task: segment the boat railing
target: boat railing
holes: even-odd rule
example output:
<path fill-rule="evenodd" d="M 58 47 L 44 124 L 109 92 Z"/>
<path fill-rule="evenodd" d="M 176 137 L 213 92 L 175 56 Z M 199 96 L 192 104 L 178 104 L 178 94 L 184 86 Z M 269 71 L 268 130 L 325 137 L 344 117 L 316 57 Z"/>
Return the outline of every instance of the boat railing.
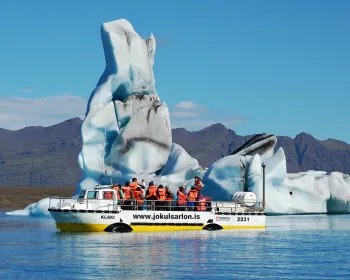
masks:
<path fill-rule="evenodd" d="M 53 209 L 100 210 L 98 209 L 111 210 L 122 209 L 122 210 L 145 211 L 145 210 L 152 211 L 212 211 L 224 213 L 249 212 L 263 212 L 265 208 L 264 202 L 259 202 L 246 200 L 242 203 L 230 201 L 201 201 L 187 202 L 184 204 L 180 204 L 175 200 L 144 200 L 143 202 L 132 199 L 127 200 L 115 199 L 89 199 L 66 197 L 50 197 L 49 208 Z"/>

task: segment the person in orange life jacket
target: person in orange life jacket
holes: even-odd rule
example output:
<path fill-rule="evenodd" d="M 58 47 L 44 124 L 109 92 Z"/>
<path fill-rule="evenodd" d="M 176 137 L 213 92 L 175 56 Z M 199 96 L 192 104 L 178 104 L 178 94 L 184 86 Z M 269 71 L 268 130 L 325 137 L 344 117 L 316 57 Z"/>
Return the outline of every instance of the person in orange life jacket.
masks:
<path fill-rule="evenodd" d="M 149 200 L 156 200 L 158 199 L 157 194 L 157 186 L 155 186 L 152 180 L 149 184 L 149 186 L 146 192 L 146 199 Z"/>
<path fill-rule="evenodd" d="M 198 193 L 197 202 L 198 200 L 197 205 L 197 211 L 205 211 L 207 210 L 206 203 L 206 199 L 202 194 Z"/>
<path fill-rule="evenodd" d="M 122 187 L 122 189 L 124 196 L 124 203 L 123 203 L 125 207 L 123 208 L 126 209 L 131 209 L 131 204 L 132 206 L 133 202 L 132 200 L 134 199 L 133 193 L 130 186 L 129 182 L 127 182 L 126 181 L 125 186 Z"/>
<path fill-rule="evenodd" d="M 165 205 L 167 208 L 167 210 L 171 211 L 172 202 L 173 198 L 173 195 L 169 187 L 170 186 L 166 186 L 165 188 L 166 196 L 166 200 Z"/>
<path fill-rule="evenodd" d="M 178 191 L 177 192 L 177 196 L 176 207 L 178 211 L 185 211 L 186 207 L 187 199 L 187 194 L 183 186 L 180 186 Z"/>
<path fill-rule="evenodd" d="M 137 187 L 140 187 L 141 188 L 141 192 L 143 193 L 142 189 L 145 189 L 145 181 L 146 180 L 142 179 L 142 183 L 140 184 L 137 179 L 138 178 L 132 178 L 132 182 L 130 183 L 130 187 L 134 190 L 136 190 Z"/>
<path fill-rule="evenodd" d="M 148 209 L 151 209 L 152 205 L 152 200 L 157 200 L 157 186 L 154 185 L 153 181 L 151 181 L 150 183 L 149 181 L 149 186 L 146 192 L 146 198 L 148 201 L 147 203 Z"/>
<path fill-rule="evenodd" d="M 166 191 L 164 187 L 160 184 L 158 187 L 156 194 L 157 193 L 158 200 L 156 204 L 158 206 L 156 210 L 164 210 L 165 202 L 163 201 L 166 201 Z"/>
<path fill-rule="evenodd" d="M 211 211 L 212 209 L 211 204 L 212 198 L 208 196 L 203 197 L 205 198 L 206 204 L 206 209 L 207 211 Z"/>
<path fill-rule="evenodd" d="M 144 201 L 144 197 L 142 193 L 142 191 L 140 187 L 137 187 L 134 193 L 134 198 L 135 198 L 137 202 L 136 209 L 138 210 L 142 210 L 142 208 Z"/>
<path fill-rule="evenodd" d="M 198 192 L 194 186 L 192 186 L 191 189 L 188 194 L 188 199 L 187 197 L 188 202 L 187 204 L 190 208 L 191 206 L 191 210 L 194 210 L 195 202 L 196 201 L 198 196 Z"/>
<path fill-rule="evenodd" d="M 133 193 L 137 190 L 136 189 L 138 186 L 137 178 L 133 178 L 131 183 L 129 185 L 131 189 L 131 190 Z"/>
<path fill-rule="evenodd" d="M 198 191 L 202 191 L 201 190 L 204 186 L 205 185 L 201 182 L 201 178 L 197 176 L 194 177 L 195 182 L 194 186 Z"/>

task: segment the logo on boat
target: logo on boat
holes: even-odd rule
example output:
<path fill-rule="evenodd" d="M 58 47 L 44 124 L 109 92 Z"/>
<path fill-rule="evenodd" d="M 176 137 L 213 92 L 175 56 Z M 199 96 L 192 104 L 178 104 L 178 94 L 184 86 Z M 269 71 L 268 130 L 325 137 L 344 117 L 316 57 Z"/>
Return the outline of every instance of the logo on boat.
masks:
<path fill-rule="evenodd" d="M 101 215 L 101 219 L 115 219 L 115 215 Z"/>
<path fill-rule="evenodd" d="M 216 216 L 216 221 L 230 221 L 230 217 L 229 216 L 225 216 L 221 217 L 220 216 Z"/>

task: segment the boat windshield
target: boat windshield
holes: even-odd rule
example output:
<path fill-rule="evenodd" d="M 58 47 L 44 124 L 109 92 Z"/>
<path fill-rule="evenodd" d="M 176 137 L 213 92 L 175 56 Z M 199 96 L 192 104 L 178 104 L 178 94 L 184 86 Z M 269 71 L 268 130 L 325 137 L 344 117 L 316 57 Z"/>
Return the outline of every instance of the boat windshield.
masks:
<path fill-rule="evenodd" d="M 87 198 L 90 199 L 97 199 L 97 193 L 99 192 L 95 191 L 88 191 Z"/>
<path fill-rule="evenodd" d="M 85 193 L 86 191 L 85 190 L 81 190 L 79 196 L 79 198 L 84 198 Z"/>

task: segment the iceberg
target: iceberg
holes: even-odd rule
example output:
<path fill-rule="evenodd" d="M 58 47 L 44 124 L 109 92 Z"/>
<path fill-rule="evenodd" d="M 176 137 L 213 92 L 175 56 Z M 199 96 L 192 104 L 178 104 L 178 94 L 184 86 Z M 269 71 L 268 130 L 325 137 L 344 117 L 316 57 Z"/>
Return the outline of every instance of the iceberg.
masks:
<path fill-rule="evenodd" d="M 262 184 L 263 177 L 262 164 L 265 163 L 265 180 L 266 212 L 272 214 L 300 214 L 323 213 L 350 213 L 350 176 L 337 172 L 333 172 L 328 176 L 326 172 L 320 171 L 310 171 L 293 174 L 287 174 L 286 159 L 283 148 L 279 148 L 276 152 L 270 156 L 272 148 L 266 149 L 266 138 L 259 136 L 262 141 L 252 141 L 250 146 L 248 142 L 236 152 L 219 160 L 210 167 L 203 177 L 203 181 L 209 193 L 216 200 L 224 198 L 227 199 L 231 198 L 236 191 L 247 191 L 254 192 L 257 196 L 258 201 L 262 201 Z"/>
<path fill-rule="evenodd" d="M 117 182 L 122 184 L 135 177 L 167 186 L 175 193 L 179 186 L 192 186 L 194 176 L 203 177 L 204 186 L 203 194 L 209 196 L 214 200 L 231 200 L 234 193 L 241 191 L 251 191 L 257 195 L 258 200 L 262 200 L 263 163 L 265 164 L 266 200 L 267 213 L 274 214 L 323 213 L 350 213 L 350 176 L 335 171 L 329 175 L 322 171 L 310 171 L 293 174 L 287 174 L 286 158 L 282 147 L 274 153 L 277 137 L 271 134 L 257 134 L 233 153 L 218 160 L 210 168 L 205 169 L 180 146 L 172 142 L 171 127 L 168 108 L 165 102 L 162 102 L 156 90 L 153 69 L 156 41 L 152 33 L 146 41 L 140 37 L 127 20 L 121 19 L 105 23 L 100 27 L 106 64 L 105 69 L 90 97 L 81 130 L 82 148 L 77 161 L 83 172 L 83 176 L 78 184 L 75 195 L 82 189 L 88 189 L 100 184 L 105 185 Z M 48 215 L 49 198 L 30 205 L 24 209 L 5 213 L 9 215 L 30 215 L 37 216 Z"/>
<path fill-rule="evenodd" d="M 191 158 L 180 146 L 172 143 L 171 127 L 168 108 L 165 102 L 161 102 L 155 88 L 155 81 L 153 71 L 154 58 L 156 47 L 156 42 L 152 33 L 148 40 L 142 39 L 135 31 L 130 23 L 124 19 L 103 23 L 101 30 L 102 39 L 106 62 L 106 68 L 90 97 L 85 118 L 82 125 L 82 137 L 83 143 L 82 150 L 79 156 L 79 164 L 83 171 L 84 175 L 78 186 L 77 190 L 90 188 L 102 182 L 106 184 L 110 181 L 123 183 L 133 177 L 141 177 L 149 181 L 153 180 L 178 184 L 190 179 L 189 176 L 201 175 L 201 168 L 196 160 Z"/>

